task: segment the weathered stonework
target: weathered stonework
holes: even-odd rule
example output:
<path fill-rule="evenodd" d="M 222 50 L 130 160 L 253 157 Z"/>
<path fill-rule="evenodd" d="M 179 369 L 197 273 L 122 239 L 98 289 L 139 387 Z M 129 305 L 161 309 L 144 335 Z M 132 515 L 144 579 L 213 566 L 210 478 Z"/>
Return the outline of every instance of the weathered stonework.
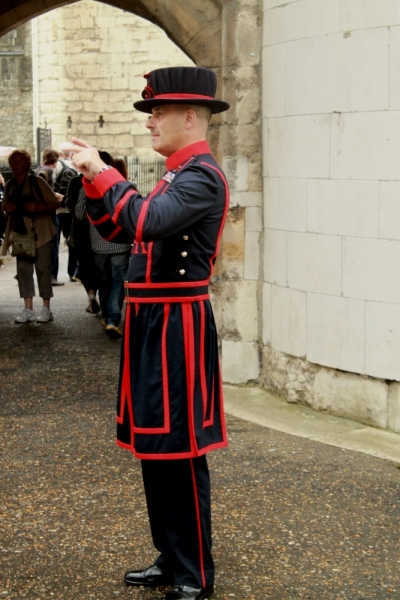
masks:
<path fill-rule="evenodd" d="M 39 103 L 39 120 L 42 127 L 45 122 L 52 129 L 54 147 L 72 136 L 83 138 L 93 145 L 119 155 L 152 156 L 151 139 L 145 127 L 147 116 L 134 110 L 132 104 L 140 97 L 145 84 L 144 73 L 150 70 L 171 65 L 193 65 L 192 61 L 170 41 L 162 30 L 146 20 L 108 5 L 90 0 L 83 0 L 78 3 L 58 9 L 36 19 Z M 67 129 L 67 117 L 71 117 L 72 127 Z M 98 123 L 101 115 L 104 120 L 103 127 Z"/>
<path fill-rule="evenodd" d="M 1 129 L 0 146 L 12 146 L 25 149 L 33 153 L 32 99 L 31 38 L 29 23 L 0 38 L 0 52 L 9 55 L 0 55 L 0 119 Z"/>

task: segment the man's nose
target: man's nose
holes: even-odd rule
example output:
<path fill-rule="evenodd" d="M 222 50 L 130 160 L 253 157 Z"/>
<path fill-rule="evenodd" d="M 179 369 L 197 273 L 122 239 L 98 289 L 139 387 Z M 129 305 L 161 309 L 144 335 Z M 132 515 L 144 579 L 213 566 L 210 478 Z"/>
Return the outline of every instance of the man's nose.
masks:
<path fill-rule="evenodd" d="M 148 129 L 150 129 L 154 128 L 154 123 L 153 125 L 152 117 L 149 117 L 149 118 L 145 125 Z"/>

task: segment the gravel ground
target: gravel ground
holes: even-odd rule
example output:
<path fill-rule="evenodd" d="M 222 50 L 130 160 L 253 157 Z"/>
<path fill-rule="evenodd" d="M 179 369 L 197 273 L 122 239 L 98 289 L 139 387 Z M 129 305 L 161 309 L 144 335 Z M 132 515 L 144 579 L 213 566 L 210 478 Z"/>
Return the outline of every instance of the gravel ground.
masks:
<path fill-rule="evenodd" d="M 108 600 L 114 598 L 159 599 L 163 591 L 126 588 L 120 579 L 127 568 L 148 566 L 156 556 L 152 548 L 138 461 L 115 445 L 114 401 L 118 374 L 120 342 L 111 342 L 105 335 L 99 319 L 85 312 L 85 295 L 79 283 L 68 283 L 56 289 L 53 304 L 55 322 L 46 324 L 15 325 L 13 319 L 20 309 L 13 260 L 0 271 L 0 597 L 9 599 Z M 217 571 L 215 600 L 239 600 L 290 599 L 335 600 L 400 599 L 400 518 L 400 470 L 388 462 L 271 430 L 228 416 L 230 447 L 208 455 L 213 485 L 214 549 Z M 61 269 L 65 269 L 65 251 L 63 247 Z"/>

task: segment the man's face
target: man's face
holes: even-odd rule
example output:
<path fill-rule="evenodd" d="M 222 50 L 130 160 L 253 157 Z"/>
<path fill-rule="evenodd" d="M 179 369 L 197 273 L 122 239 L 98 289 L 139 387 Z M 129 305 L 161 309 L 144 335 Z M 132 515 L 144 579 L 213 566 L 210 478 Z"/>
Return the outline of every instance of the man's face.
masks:
<path fill-rule="evenodd" d="M 186 140 L 184 124 L 185 120 L 185 112 L 175 105 L 162 105 L 152 109 L 152 115 L 146 123 L 146 127 L 150 130 L 152 138 L 152 145 L 153 149 L 162 155 L 167 157 L 186 145 Z"/>

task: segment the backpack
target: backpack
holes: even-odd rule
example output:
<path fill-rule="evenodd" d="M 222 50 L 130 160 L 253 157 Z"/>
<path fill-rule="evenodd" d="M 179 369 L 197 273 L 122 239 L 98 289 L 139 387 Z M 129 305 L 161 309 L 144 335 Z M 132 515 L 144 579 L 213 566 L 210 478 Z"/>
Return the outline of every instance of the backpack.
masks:
<path fill-rule="evenodd" d="M 66 194 L 69 183 L 72 179 L 78 175 L 77 171 L 71 167 L 66 163 L 60 159 L 60 161 L 63 167 L 56 179 L 54 183 L 54 190 L 64 196 Z"/>

